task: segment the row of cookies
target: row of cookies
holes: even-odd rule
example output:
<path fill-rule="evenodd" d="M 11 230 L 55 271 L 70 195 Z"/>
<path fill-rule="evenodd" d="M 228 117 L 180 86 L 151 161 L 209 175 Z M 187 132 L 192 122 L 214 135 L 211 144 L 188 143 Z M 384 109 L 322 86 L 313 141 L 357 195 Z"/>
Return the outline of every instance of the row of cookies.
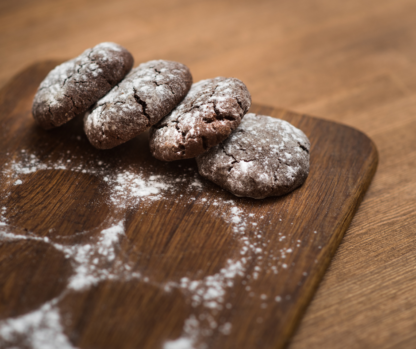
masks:
<path fill-rule="evenodd" d="M 246 86 L 239 79 L 218 77 L 192 84 L 192 76 L 188 68 L 181 63 L 161 60 L 150 61 L 132 69 L 134 58 L 123 46 L 111 43 L 102 43 L 86 51 L 76 58 L 60 65 L 50 72 L 41 84 L 33 102 L 33 116 L 43 128 L 50 129 L 61 125 L 78 115 L 84 114 L 84 130 L 92 146 L 101 149 L 109 149 L 125 142 L 150 129 L 150 149 L 154 157 L 161 160 L 170 161 L 197 157 L 200 174 L 236 195 L 258 198 L 285 194 L 303 183 L 308 173 L 309 165 L 309 141 L 301 131 L 284 121 L 252 114 L 242 122 L 244 116 L 250 108 L 251 98 Z M 232 156 L 233 148 L 240 149 Z"/>
<path fill-rule="evenodd" d="M 102 43 L 87 50 L 78 57 L 60 65 L 50 72 L 41 84 L 33 102 L 33 116 L 43 128 L 48 129 L 62 125 L 77 115 L 84 114 L 84 128 L 87 136 L 93 146 L 100 149 L 110 149 L 131 139 L 151 128 L 151 147 L 153 155 L 158 159 L 169 161 L 194 157 L 227 138 L 238 125 L 251 104 L 250 95 L 246 87 L 240 80 L 232 78 L 219 78 L 204 80 L 192 85 L 192 75 L 186 66 L 177 62 L 157 60 L 144 63 L 133 69 L 133 57 L 126 49 L 119 45 L 111 43 Z"/>

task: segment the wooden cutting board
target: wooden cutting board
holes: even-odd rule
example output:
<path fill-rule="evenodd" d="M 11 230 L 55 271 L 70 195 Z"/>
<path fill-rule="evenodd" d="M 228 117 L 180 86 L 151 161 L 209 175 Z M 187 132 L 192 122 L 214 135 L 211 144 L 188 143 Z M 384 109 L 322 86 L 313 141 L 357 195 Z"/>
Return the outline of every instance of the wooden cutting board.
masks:
<path fill-rule="evenodd" d="M 177 349 L 202 348 L 283 348 L 298 324 L 367 189 L 376 170 L 378 157 L 374 143 L 361 132 L 343 125 L 275 108 L 253 105 L 250 111 L 284 119 L 303 130 L 311 142 L 311 162 L 309 178 L 301 188 L 284 197 L 261 200 L 237 198 L 199 177 L 194 160 L 164 163 L 150 157 L 146 134 L 112 150 L 100 151 L 93 148 L 83 134 L 81 118 L 47 133 L 35 125 L 31 115 L 31 104 L 38 85 L 57 62 L 43 62 L 29 67 L 0 91 L 0 162 L 2 171 L 0 179 L 0 347 L 42 347 L 34 333 L 43 333 L 45 340 L 61 348 L 154 348 Z"/>

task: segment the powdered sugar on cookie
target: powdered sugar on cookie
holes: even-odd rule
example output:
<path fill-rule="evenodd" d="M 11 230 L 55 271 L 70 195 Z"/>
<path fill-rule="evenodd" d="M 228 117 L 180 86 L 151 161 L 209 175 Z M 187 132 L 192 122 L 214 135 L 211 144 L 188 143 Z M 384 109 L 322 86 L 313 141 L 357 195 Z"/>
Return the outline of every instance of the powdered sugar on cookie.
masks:
<path fill-rule="evenodd" d="M 125 142 L 145 131 L 165 116 L 184 98 L 192 83 L 192 77 L 188 68 L 181 63 L 159 60 L 155 60 L 140 65 L 131 71 L 121 83 L 113 88 L 106 96 L 99 100 L 91 112 L 86 114 L 84 122 L 85 131 L 92 145 L 101 149 L 108 149 Z"/>
<path fill-rule="evenodd" d="M 32 112 L 34 117 L 43 128 L 48 129 L 59 126 L 76 116 L 85 113 L 86 110 L 105 94 L 126 75 L 133 65 L 133 58 L 127 50 L 119 45 L 112 43 L 103 43 L 85 51 L 79 56 L 60 65 L 53 69 L 41 83 L 33 102 Z"/>
<path fill-rule="evenodd" d="M 238 126 L 251 104 L 251 97 L 245 85 L 239 79 L 218 77 L 214 79 L 203 80 L 194 84 L 185 99 L 166 117 L 153 127 L 150 141 L 151 153 L 160 160 L 170 161 L 195 157 L 227 138 L 234 129 Z"/>
<path fill-rule="evenodd" d="M 266 116 L 251 113 L 246 115 L 238 128 L 226 141 L 197 158 L 199 172 L 203 176 L 238 196 L 246 196 L 259 199 L 269 196 L 277 196 L 286 194 L 303 184 L 309 172 L 309 156 L 310 142 L 304 133 L 286 121 Z"/>

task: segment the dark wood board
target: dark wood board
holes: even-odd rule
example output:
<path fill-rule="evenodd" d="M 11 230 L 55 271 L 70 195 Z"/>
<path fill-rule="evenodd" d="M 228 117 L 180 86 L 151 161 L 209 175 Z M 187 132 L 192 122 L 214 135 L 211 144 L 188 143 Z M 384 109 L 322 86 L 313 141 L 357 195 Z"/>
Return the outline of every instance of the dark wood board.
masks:
<path fill-rule="evenodd" d="M 58 129 L 47 132 L 36 126 L 31 116 L 31 103 L 38 84 L 57 62 L 44 62 L 28 67 L 0 91 L 0 161 L 2 172 L 0 186 L 1 228 L 0 260 L 0 345 L 30 347 L 31 335 L 10 331 L 14 322 L 40 309 L 46 302 L 55 314 L 64 338 L 65 345 L 82 348 L 162 348 L 169 341 L 179 338 L 196 348 L 279 348 L 286 344 L 319 283 L 376 171 L 378 156 L 373 142 L 361 132 L 343 125 L 275 108 L 253 105 L 251 111 L 285 119 L 304 131 L 311 141 L 311 164 L 309 177 L 303 186 L 287 196 L 260 200 L 238 198 L 199 178 L 194 160 L 166 163 L 155 160 L 149 154 L 146 134 L 110 151 L 99 151 L 90 146 L 82 131 L 82 119 L 77 119 Z M 114 173 L 124 174 L 128 172 L 148 182 L 166 181 L 169 187 L 152 196 L 132 197 L 128 190 L 120 192 L 114 186 Z M 103 231 L 120 223 L 122 231 L 115 242 L 102 253 L 95 247 L 103 245 Z M 81 276 L 85 266 L 95 281 L 81 287 L 73 275 Z"/>

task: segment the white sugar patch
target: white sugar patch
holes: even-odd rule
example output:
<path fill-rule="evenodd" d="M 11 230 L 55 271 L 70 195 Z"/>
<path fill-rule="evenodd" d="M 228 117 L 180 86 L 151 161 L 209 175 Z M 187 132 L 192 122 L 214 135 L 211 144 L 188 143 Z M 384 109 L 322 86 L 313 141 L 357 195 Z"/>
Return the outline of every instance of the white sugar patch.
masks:
<path fill-rule="evenodd" d="M 169 341 L 164 344 L 163 349 L 194 349 L 193 343 L 189 338 L 185 338 L 181 337 L 176 340 L 172 341 Z"/>
<path fill-rule="evenodd" d="M 7 224 L 6 217 L 5 219 L 4 214 L 6 214 L 7 209 L 5 206 L 0 209 L 0 227 L 3 226 L 4 226 Z"/>
<path fill-rule="evenodd" d="M 18 317 L 5 320 L 0 322 L 0 345 L 3 340 L 11 343 L 18 341 L 26 347 L 37 349 L 76 349 L 69 341 L 64 332 L 60 320 L 60 315 L 58 309 L 54 307 L 54 301 L 45 304 L 39 309 L 28 314 Z M 14 348 L 10 346 L 8 348 Z M 23 338 L 23 343 L 21 342 Z"/>
<path fill-rule="evenodd" d="M 232 328 L 232 324 L 228 322 L 226 323 L 221 326 L 220 325 L 219 331 L 224 335 L 229 335 L 231 332 Z"/>
<path fill-rule="evenodd" d="M 86 289 L 94 285 L 103 280 L 122 278 L 126 271 L 132 267 L 126 264 L 121 269 L 114 266 L 111 268 L 104 268 L 102 266 L 112 262 L 116 259 L 116 248 L 119 244 L 121 237 L 125 235 L 123 221 L 119 221 L 121 222 L 101 231 L 97 242 L 89 244 L 71 246 L 69 247 L 55 244 L 55 247 L 63 251 L 67 258 L 71 258 L 75 274 L 69 279 L 68 289 L 81 290 Z"/>
<path fill-rule="evenodd" d="M 236 207 L 232 207 L 231 210 L 231 219 L 230 219 L 232 223 L 237 224 L 241 223 L 242 221 L 241 215 L 242 211 L 242 210 Z"/>
<path fill-rule="evenodd" d="M 132 172 L 126 172 L 122 173 L 118 173 L 115 179 L 111 199 L 119 208 L 124 202 L 130 205 L 139 203 L 141 198 L 145 197 L 149 197 L 154 200 L 161 199 L 159 194 L 172 188 L 172 185 L 165 181 L 163 177 L 159 175 L 153 175 L 145 179 Z"/>
<path fill-rule="evenodd" d="M 125 231 L 124 230 L 123 221 L 120 221 L 118 224 L 111 227 L 102 231 L 97 245 L 99 254 L 106 257 L 108 261 L 114 261 L 115 257 L 114 245 L 119 242 L 120 237 L 124 235 Z"/>
<path fill-rule="evenodd" d="M 226 289 L 232 287 L 234 284 L 234 278 L 238 276 L 244 277 L 245 265 L 240 261 L 234 261 L 229 259 L 226 266 L 221 269 L 219 273 L 205 277 L 203 280 L 198 281 L 189 279 L 185 277 L 181 279 L 179 287 L 192 294 L 192 306 L 196 307 L 202 304 L 204 307 L 212 309 L 222 309 L 223 307 L 224 297 L 226 293 Z"/>

